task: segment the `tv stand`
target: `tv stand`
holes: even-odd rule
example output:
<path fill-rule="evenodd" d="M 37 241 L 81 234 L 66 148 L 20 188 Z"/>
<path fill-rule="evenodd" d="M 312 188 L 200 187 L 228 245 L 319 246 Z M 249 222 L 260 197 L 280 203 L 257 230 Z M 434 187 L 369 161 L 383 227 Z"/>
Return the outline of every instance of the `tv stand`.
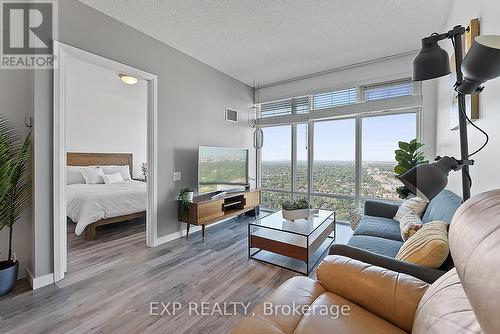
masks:
<path fill-rule="evenodd" d="M 205 226 L 214 223 L 252 211 L 256 215 L 260 204 L 261 196 L 260 190 L 250 190 L 240 192 L 221 194 L 215 198 L 209 195 L 204 195 L 195 197 L 188 207 L 188 213 L 182 221 L 187 224 L 187 233 L 186 237 L 189 238 L 189 230 L 191 225 L 201 226 L 202 230 L 202 241 L 205 241 Z"/>

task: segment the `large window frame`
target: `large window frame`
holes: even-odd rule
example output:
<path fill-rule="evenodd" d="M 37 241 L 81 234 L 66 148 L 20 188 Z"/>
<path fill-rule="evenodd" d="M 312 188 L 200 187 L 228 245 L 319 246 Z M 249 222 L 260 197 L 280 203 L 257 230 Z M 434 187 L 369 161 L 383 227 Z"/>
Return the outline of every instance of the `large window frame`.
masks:
<path fill-rule="evenodd" d="M 413 102 L 406 106 L 400 107 L 400 103 L 404 98 L 397 97 L 384 100 L 389 105 L 394 102 L 394 108 L 389 107 L 382 110 L 371 111 L 366 106 L 370 104 L 377 105 L 372 102 L 363 102 L 363 93 L 365 86 L 358 87 L 358 103 L 348 106 L 353 112 L 339 115 L 338 110 L 345 106 L 323 109 L 320 110 L 326 117 L 319 119 L 305 119 L 303 114 L 294 114 L 284 117 L 277 117 L 275 122 L 269 122 L 269 116 L 267 124 L 257 125 L 262 128 L 283 125 L 291 125 L 291 175 L 292 177 L 290 190 L 266 188 L 261 188 L 261 177 L 260 168 L 262 161 L 261 150 L 257 150 L 258 172 L 257 183 L 261 190 L 265 192 L 273 192 L 289 194 L 293 198 L 302 197 L 306 197 L 311 204 L 312 197 L 325 197 L 353 201 L 356 208 L 359 208 L 365 200 L 372 199 L 379 199 L 394 202 L 395 200 L 390 199 L 365 196 L 361 195 L 362 175 L 362 165 L 363 161 L 362 152 L 363 119 L 382 116 L 409 114 L 415 114 L 416 120 L 416 127 L 415 131 L 417 140 L 422 140 L 422 117 L 421 88 L 420 84 L 415 83 L 412 98 L 416 96 L 420 97 L 420 103 Z M 315 124 L 325 121 L 339 120 L 354 119 L 355 123 L 355 189 L 354 194 L 350 195 L 345 194 L 325 193 L 315 192 L 313 186 L 314 142 L 314 132 Z M 297 164 L 297 128 L 299 124 L 307 124 L 307 147 L 308 151 L 307 172 L 308 181 L 307 192 L 297 190 L 296 186 Z M 319 111 L 313 110 L 313 95 L 310 95 L 309 112 L 312 116 Z M 379 100 L 374 102 L 379 104 Z"/>

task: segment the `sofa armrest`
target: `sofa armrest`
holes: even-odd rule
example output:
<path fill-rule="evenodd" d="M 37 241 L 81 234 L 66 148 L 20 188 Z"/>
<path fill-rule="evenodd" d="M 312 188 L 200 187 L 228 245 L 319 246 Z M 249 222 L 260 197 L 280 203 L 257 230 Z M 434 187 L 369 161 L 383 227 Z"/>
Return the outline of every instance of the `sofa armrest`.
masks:
<path fill-rule="evenodd" d="M 393 271 L 410 275 L 430 284 L 434 283 L 437 279 L 443 275 L 445 271 L 438 269 L 423 266 L 399 260 L 389 257 L 377 254 L 363 249 L 342 244 L 335 244 L 330 248 L 329 255 L 337 255 L 344 256 L 373 265 L 385 268 Z"/>
<path fill-rule="evenodd" d="M 421 280 L 414 277 L 369 264 L 346 257 L 333 255 L 326 257 L 317 269 L 317 280 L 327 290 L 357 304 L 408 332 L 412 329 L 415 312 L 422 297 L 429 285 Z"/>
<path fill-rule="evenodd" d="M 366 200 L 364 206 L 364 213 L 365 215 L 381 217 L 388 218 L 393 218 L 398 210 L 399 206 L 395 204 L 372 200 Z"/>

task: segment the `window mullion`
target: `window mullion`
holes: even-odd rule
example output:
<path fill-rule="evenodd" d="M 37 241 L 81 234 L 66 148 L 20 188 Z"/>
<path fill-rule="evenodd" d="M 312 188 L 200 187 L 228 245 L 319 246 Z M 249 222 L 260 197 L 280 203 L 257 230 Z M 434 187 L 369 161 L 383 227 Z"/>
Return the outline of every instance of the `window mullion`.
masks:
<path fill-rule="evenodd" d="M 291 185 L 292 199 L 296 189 L 296 182 L 297 160 L 297 124 L 292 124 L 291 129 L 291 139 L 292 137 L 291 144 L 291 177 L 292 175 Z"/>
<path fill-rule="evenodd" d="M 355 206 L 356 208 L 360 207 L 361 182 L 362 174 L 361 176 L 362 170 L 362 118 L 359 116 L 356 117 L 355 132 Z"/>

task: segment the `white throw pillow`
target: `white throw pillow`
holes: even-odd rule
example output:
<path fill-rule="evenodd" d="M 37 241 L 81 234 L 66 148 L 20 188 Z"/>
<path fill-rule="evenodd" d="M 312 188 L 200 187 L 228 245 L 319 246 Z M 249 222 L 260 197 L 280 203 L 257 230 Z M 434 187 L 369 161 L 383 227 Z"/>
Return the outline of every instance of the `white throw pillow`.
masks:
<path fill-rule="evenodd" d="M 406 199 L 400 206 L 395 216 L 394 215 L 394 220 L 401 222 L 401 218 L 408 213 L 412 212 L 416 214 L 421 218 L 428 204 L 428 201 L 423 199 L 419 197 L 411 197 L 413 198 Z"/>
<path fill-rule="evenodd" d="M 109 174 L 104 174 L 102 177 L 104 181 L 105 184 L 110 184 L 124 182 L 122 175 L 118 172 L 119 173 Z"/>
<path fill-rule="evenodd" d="M 105 174 L 111 174 L 120 173 L 124 181 L 127 181 L 131 179 L 130 170 L 129 165 L 107 165 L 105 166 L 100 166 L 104 173 Z"/>
<path fill-rule="evenodd" d="M 404 242 L 405 241 L 407 240 L 421 228 L 423 227 L 423 224 L 421 219 L 418 215 L 413 212 L 410 212 L 402 217 L 400 221 L 400 224 L 401 236 Z"/>
<path fill-rule="evenodd" d="M 104 183 L 102 176 L 105 175 L 100 167 L 92 166 L 88 166 L 90 167 L 83 167 L 80 169 L 83 176 L 85 180 L 86 184 L 100 184 Z"/>
<path fill-rule="evenodd" d="M 67 178 L 66 183 L 67 185 L 76 184 L 85 184 L 86 182 L 81 172 L 81 170 L 82 166 L 67 166 L 66 171 L 67 169 Z"/>

